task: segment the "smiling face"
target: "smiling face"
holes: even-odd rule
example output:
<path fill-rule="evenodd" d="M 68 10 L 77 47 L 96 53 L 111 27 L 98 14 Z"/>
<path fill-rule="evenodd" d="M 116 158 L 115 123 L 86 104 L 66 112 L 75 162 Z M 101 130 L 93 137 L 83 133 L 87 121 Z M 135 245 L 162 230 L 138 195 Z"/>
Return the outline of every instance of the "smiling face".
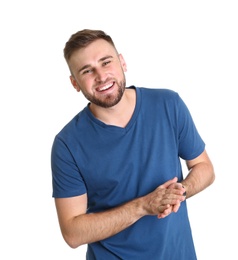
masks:
<path fill-rule="evenodd" d="M 86 47 L 74 52 L 68 62 L 69 67 L 72 74 L 70 77 L 72 84 L 77 91 L 81 91 L 88 100 L 94 105 L 106 108 L 116 105 L 121 99 L 125 90 L 126 82 L 124 72 L 126 72 L 126 64 L 121 54 L 118 54 L 115 48 L 108 42 L 102 39 L 98 39 L 90 44 Z"/>

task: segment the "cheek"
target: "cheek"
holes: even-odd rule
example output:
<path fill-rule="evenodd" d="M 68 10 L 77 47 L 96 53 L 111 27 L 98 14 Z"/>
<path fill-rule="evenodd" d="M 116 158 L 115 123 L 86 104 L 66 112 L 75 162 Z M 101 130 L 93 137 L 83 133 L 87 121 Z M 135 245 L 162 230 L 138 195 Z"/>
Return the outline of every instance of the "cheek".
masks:
<path fill-rule="evenodd" d="M 94 79 L 93 81 L 92 77 L 86 77 L 83 79 L 81 79 L 77 82 L 79 82 L 79 85 L 82 91 L 84 91 L 89 92 L 91 89 L 94 83 Z"/>

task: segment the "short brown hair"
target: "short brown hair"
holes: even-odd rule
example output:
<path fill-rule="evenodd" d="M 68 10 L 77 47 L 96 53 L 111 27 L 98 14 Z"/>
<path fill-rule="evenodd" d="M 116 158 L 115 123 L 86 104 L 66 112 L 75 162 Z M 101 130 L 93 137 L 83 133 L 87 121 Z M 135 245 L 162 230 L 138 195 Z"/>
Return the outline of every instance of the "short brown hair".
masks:
<path fill-rule="evenodd" d="M 67 62 L 68 62 L 70 58 L 74 51 L 78 50 L 78 49 L 86 47 L 88 45 L 94 41 L 98 39 L 104 39 L 115 47 L 114 43 L 111 37 L 101 30 L 97 30 L 85 29 L 80 31 L 79 31 L 72 35 L 66 43 L 65 45 L 64 52 L 64 56 Z"/>

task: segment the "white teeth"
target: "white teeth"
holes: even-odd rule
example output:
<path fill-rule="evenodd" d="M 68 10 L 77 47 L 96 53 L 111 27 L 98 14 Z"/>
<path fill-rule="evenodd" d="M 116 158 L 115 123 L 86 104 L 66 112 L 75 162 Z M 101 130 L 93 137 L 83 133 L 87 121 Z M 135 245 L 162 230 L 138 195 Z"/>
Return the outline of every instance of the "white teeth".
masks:
<path fill-rule="evenodd" d="M 103 87 L 99 89 L 99 91 L 103 91 L 110 88 L 113 84 L 111 83 L 112 84 L 106 85 Z"/>

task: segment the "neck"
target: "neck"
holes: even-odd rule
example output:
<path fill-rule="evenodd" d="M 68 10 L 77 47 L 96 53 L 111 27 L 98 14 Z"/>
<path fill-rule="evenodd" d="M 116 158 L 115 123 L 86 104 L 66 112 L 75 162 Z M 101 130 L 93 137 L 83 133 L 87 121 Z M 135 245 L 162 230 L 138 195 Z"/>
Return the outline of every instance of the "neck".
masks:
<path fill-rule="evenodd" d="M 94 104 L 90 104 L 90 109 L 94 116 L 99 120 L 103 122 L 108 125 L 112 125 L 120 127 L 124 127 L 127 125 L 131 118 L 133 114 L 135 108 L 136 102 L 136 94 L 134 89 L 126 89 L 119 103 L 113 107 L 107 108 L 100 107 Z"/>

